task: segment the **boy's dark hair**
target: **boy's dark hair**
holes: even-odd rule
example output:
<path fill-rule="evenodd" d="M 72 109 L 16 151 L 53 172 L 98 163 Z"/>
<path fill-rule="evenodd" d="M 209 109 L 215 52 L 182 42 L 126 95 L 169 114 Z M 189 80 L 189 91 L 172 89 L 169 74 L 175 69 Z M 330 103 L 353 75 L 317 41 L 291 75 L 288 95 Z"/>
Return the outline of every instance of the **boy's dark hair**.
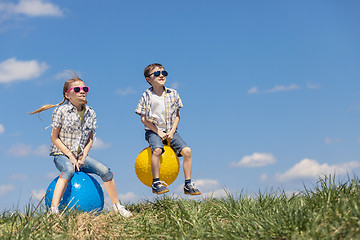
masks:
<path fill-rule="evenodd" d="M 145 78 L 150 77 L 150 72 L 156 67 L 164 68 L 161 64 L 157 63 L 155 63 L 148 65 L 144 70 L 144 76 Z"/>

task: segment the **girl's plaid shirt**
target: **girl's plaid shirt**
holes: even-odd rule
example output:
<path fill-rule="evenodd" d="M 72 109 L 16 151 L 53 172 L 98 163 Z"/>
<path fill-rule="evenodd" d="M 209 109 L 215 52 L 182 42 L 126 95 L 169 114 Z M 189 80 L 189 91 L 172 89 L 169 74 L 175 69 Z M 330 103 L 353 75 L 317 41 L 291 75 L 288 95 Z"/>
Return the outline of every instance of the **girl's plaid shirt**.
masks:
<path fill-rule="evenodd" d="M 177 114 L 177 110 L 183 107 L 183 105 L 180 97 L 177 91 L 173 89 L 167 88 L 165 86 L 165 94 L 164 98 L 165 104 L 166 124 L 167 130 L 171 130 L 172 126 Z M 139 102 L 135 111 L 135 113 L 139 114 L 140 115 L 145 115 L 146 119 L 147 120 L 152 123 L 156 126 L 158 125 L 157 119 L 153 117 L 152 118 L 151 105 L 152 95 L 154 94 L 152 91 L 152 87 L 151 87 L 145 91 L 142 96 Z"/>
<path fill-rule="evenodd" d="M 52 127 L 60 128 L 59 138 L 64 144 L 67 148 L 77 156 L 78 152 L 79 145 L 81 150 L 80 155 L 83 150 L 89 139 L 92 130 L 95 137 L 95 132 L 97 120 L 95 111 L 89 106 L 85 105 L 85 110 L 83 123 L 81 126 L 80 117 L 75 106 L 68 102 L 61 106 L 56 108 L 53 112 L 52 119 Z M 62 153 L 52 142 L 50 148 L 50 153 Z"/>

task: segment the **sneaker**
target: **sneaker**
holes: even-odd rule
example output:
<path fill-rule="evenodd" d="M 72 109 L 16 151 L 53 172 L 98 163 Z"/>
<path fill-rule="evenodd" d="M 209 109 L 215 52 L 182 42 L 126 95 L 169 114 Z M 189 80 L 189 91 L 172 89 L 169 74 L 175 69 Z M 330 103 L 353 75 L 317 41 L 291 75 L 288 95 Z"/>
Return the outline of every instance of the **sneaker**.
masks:
<path fill-rule="evenodd" d="M 166 184 L 165 182 L 161 181 L 157 181 L 153 183 L 151 187 L 152 187 L 152 192 L 158 194 L 158 195 L 161 194 L 169 192 L 169 191 L 166 187 L 162 185 L 162 183 Z"/>
<path fill-rule="evenodd" d="M 184 193 L 188 195 L 199 195 L 202 193 L 195 187 L 194 182 L 190 182 L 192 183 L 189 183 L 185 185 L 184 186 Z"/>
<path fill-rule="evenodd" d="M 134 215 L 130 212 L 131 211 L 126 210 L 124 206 L 119 204 L 115 204 L 117 205 L 114 205 L 114 211 L 117 212 L 121 215 L 126 218 L 128 218 Z"/>
<path fill-rule="evenodd" d="M 55 215 L 59 214 L 59 209 L 56 207 L 50 207 L 49 211 L 51 214 L 55 214 Z"/>

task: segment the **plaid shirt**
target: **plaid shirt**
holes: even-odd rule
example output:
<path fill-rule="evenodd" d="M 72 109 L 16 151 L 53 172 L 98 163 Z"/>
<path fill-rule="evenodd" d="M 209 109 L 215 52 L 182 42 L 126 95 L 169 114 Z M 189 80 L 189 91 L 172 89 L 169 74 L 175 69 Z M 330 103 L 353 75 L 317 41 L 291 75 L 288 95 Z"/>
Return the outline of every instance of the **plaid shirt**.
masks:
<path fill-rule="evenodd" d="M 85 110 L 83 123 L 81 126 L 80 117 L 75 106 L 68 102 L 67 103 L 58 107 L 53 111 L 52 120 L 52 127 L 60 128 L 59 138 L 64 144 L 67 148 L 77 156 L 79 145 L 82 152 L 89 139 L 91 131 L 95 132 L 97 120 L 95 111 L 89 106 L 85 105 Z M 62 153 L 52 142 L 50 148 L 50 153 Z"/>
<path fill-rule="evenodd" d="M 177 91 L 173 89 L 167 88 L 165 86 L 165 98 L 164 96 L 165 103 L 165 107 L 166 117 L 165 115 L 166 122 L 166 126 L 167 130 L 171 130 L 172 126 L 177 114 L 177 110 L 183 107 L 183 105 L 180 97 Z M 152 87 L 151 87 L 144 92 L 139 102 L 135 111 L 135 113 L 139 114 L 140 115 L 145 115 L 146 120 L 147 120 L 152 123 L 156 126 L 158 126 L 158 122 L 157 119 L 152 116 L 151 106 L 152 96 L 154 94 L 152 91 Z"/>

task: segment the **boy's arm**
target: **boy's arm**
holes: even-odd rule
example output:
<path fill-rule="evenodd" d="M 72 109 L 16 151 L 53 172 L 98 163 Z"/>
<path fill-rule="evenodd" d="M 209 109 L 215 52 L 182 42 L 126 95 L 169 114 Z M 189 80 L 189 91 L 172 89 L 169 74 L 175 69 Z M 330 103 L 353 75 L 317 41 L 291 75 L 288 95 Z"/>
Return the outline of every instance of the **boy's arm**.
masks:
<path fill-rule="evenodd" d="M 171 141 L 176 130 L 178 126 L 180 119 L 180 111 L 178 108 L 176 117 L 173 123 L 172 129 L 168 132 L 167 131 L 167 136 L 166 138 L 170 141 Z"/>
<path fill-rule="evenodd" d="M 154 124 L 150 122 L 146 119 L 145 115 L 142 114 L 141 116 L 141 120 L 144 125 L 151 130 L 159 135 L 162 140 L 164 140 L 166 137 L 166 133 L 163 132 L 158 129 Z"/>

